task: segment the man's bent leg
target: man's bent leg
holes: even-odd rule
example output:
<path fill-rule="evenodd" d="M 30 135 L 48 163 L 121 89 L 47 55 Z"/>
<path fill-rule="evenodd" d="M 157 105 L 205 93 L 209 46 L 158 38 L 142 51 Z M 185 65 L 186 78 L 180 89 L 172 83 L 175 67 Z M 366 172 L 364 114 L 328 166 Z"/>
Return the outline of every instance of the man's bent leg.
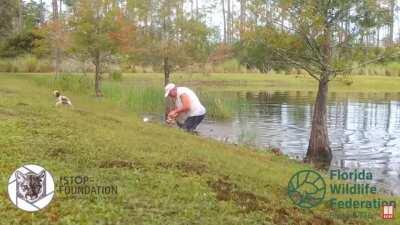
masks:
<path fill-rule="evenodd" d="M 195 116 L 187 118 L 187 119 L 184 123 L 183 127 L 182 128 L 189 132 L 193 132 L 202 121 L 204 119 L 205 115 L 200 115 L 202 116 Z"/>

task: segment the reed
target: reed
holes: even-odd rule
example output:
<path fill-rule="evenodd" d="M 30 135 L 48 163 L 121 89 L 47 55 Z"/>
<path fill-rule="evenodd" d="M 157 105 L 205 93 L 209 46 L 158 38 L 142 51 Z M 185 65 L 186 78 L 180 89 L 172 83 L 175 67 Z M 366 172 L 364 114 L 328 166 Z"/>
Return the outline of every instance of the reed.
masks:
<path fill-rule="evenodd" d="M 165 106 L 164 92 L 163 88 L 153 84 L 147 85 L 143 85 L 128 83 L 124 83 L 123 81 L 107 80 L 102 81 L 102 91 L 105 99 L 117 104 L 124 108 L 137 113 L 151 113 L 164 114 Z M 217 92 L 212 92 L 198 91 L 199 98 L 206 108 L 207 110 L 207 118 L 215 120 L 224 120 L 231 119 L 236 112 L 243 109 L 248 106 L 245 99 L 239 96 L 234 96 Z M 71 92 L 75 94 L 82 94 L 91 95 L 93 88 L 93 80 L 91 76 L 64 74 L 54 79 L 48 77 L 38 76 L 34 78 L 35 82 L 40 86 L 47 86 L 51 89 L 56 89 L 62 92 Z"/>

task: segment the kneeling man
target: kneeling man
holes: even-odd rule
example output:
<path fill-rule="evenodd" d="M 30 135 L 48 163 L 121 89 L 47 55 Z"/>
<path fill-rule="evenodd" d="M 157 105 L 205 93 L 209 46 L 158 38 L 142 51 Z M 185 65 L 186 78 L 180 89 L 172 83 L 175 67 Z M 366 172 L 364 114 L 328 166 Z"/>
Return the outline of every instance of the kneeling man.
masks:
<path fill-rule="evenodd" d="M 168 118 L 166 122 L 176 120 L 179 127 L 189 132 L 193 132 L 197 127 L 201 123 L 205 116 L 206 110 L 195 93 L 190 89 L 186 87 L 178 87 L 174 84 L 171 83 L 165 86 L 165 98 L 170 97 L 175 104 L 175 108 L 168 113 Z"/>

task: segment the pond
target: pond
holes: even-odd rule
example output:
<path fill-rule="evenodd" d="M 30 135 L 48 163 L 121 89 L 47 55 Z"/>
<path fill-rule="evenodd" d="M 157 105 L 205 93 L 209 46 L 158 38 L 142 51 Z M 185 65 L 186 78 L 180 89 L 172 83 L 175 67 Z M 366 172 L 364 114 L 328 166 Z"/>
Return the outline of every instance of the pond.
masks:
<path fill-rule="evenodd" d="M 328 102 L 328 128 L 333 154 L 331 169 L 341 168 L 345 170 L 364 169 L 373 172 L 374 178 L 381 190 L 388 194 L 400 195 L 400 93 L 329 93 Z M 226 121 L 215 121 L 208 119 L 199 126 L 198 130 L 201 135 L 224 141 L 242 144 L 250 144 L 261 148 L 276 147 L 292 158 L 300 160 L 305 157 L 311 125 L 313 106 L 316 93 L 312 92 L 288 91 L 279 92 L 261 92 L 255 93 L 251 92 L 229 93 L 235 96 L 246 99 L 247 107 L 239 109 L 234 113 L 232 120 Z"/>

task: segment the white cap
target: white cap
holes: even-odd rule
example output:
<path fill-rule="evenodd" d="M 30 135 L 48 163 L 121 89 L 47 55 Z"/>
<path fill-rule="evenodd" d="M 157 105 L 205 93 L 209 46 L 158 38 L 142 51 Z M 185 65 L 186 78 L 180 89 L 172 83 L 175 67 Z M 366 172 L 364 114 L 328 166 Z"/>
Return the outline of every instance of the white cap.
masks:
<path fill-rule="evenodd" d="M 176 85 L 172 83 L 170 83 L 166 85 L 165 88 L 165 98 L 168 97 L 170 91 L 176 87 Z"/>

